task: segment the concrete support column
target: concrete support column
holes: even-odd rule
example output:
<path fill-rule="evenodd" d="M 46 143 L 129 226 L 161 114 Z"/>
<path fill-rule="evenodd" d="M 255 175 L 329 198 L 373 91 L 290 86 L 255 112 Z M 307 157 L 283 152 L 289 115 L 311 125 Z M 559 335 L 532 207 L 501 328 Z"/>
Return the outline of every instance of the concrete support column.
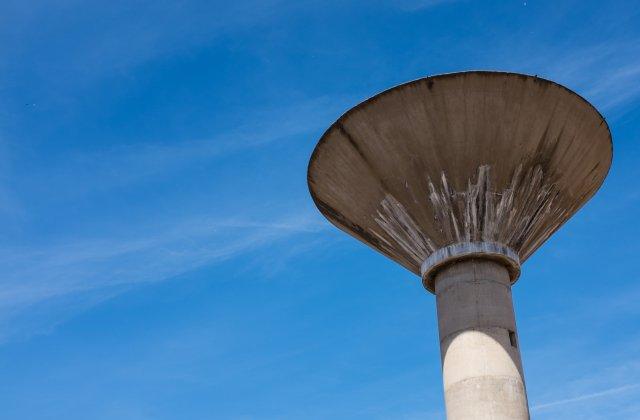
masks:
<path fill-rule="evenodd" d="M 509 273 L 503 264 L 485 259 L 469 259 L 450 264 L 438 271 L 435 277 L 435 287 L 447 418 L 451 420 L 470 419 L 529 419 L 528 407 L 513 307 Z"/>

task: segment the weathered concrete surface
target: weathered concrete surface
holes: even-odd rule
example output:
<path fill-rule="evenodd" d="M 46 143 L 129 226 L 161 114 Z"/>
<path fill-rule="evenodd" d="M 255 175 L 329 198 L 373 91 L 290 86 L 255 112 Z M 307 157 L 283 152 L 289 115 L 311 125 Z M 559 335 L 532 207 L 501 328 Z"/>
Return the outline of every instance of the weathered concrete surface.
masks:
<path fill-rule="evenodd" d="M 486 260 L 466 260 L 449 265 L 436 275 L 435 285 L 447 419 L 529 419 L 528 407 L 511 293 L 509 273 L 505 267 L 497 262 Z"/>
<path fill-rule="evenodd" d="M 509 73 L 487 72 L 465 72 L 425 78 L 390 89 L 362 103 L 346 113 L 327 130 L 314 150 L 308 169 L 308 182 L 311 194 L 320 211 L 335 225 L 419 275 L 420 265 L 431 253 L 452 243 L 481 241 L 502 243 L 516 251 L 523 262 L 592 196 L 602 183 L 611 163 L 612 145 L 608 126 L 600 114 L 584 99 L 562 86 L 540 78 Z"/>

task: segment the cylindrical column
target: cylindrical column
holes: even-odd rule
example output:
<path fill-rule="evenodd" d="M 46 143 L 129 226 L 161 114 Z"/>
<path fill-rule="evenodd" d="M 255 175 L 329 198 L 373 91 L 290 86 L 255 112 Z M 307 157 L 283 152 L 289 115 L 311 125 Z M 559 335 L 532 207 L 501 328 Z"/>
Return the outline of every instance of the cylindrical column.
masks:
<path fill-rule="evenodd" d="M 482 259 L 469 259 L 452 263 L 439 270 L 435 277 L 435 287 L 447 418 L 451 420 L 468 419 L 529 419 L 529 414 L 513 307 L 509 274 L 504 265 L 494 261 Z"/>

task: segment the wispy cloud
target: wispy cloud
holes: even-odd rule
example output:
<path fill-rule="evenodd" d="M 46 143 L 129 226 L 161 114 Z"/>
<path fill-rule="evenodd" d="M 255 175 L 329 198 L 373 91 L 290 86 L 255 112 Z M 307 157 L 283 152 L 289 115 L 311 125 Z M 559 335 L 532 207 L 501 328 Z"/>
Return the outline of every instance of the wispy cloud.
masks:
<path fill-rule="evenodd" d="M 38 248 L 4 250 L 0 255 L 0 264 L 4 267 L 3 278 L 0 282 L 0 341 L 6 340 L 18 332 L 21 337 L 35 331 L 24 331 L 23 324 L 14 325 L 16 320 L 24 316 L 24 311 L 33 310 L 34 306 L 60 301 L 68 305 L 73 296 L 81 296 L 84 302 L 79 306 L 74 302 L 73 307 L 86 307 L 87 294 L 97 294 L 91 298 L 97 302 L 106 297 L 111 297 L 133 285 L 162 281 L 196 269 L 235 258 L 266 246 L 275 246 L 284 241 L 304 242 L 303 236 L 314 238 L 324 227 L 316 216 L 303 214 L 290 216 L 275 220 L 247 220 L 239 218 L 216 220 L 204 218 L 195 218 L 172 225 L 154 226 L 146 235 L 134 234 L 122 237 L 90 238 L 80 238 L 60 244 L 51 244 Z M 47 325 L 56 321 L 56 312 L 51 312 L 44 319 Z M 42 325 L 30 328 L 37 330 L 42 329 Z"/>
<path fill-rule="evenodd" d="M 24 199 L 26 218 L 21 224 L 35 223 L 46 202 L 50 213 L 56 204 L 60 209 L 58 224 L 67 223 L 70 233 L 57 235 L 51 240 L 33 238 L 28 245 L 18 246 L 9 241 L 0 254 L 3 276 L 0 280 L 0 341 L 46 331 L 81 310 L 117 295 L 134 285 L 163 281 L 202 267 L 223 262 L 262 248 L 290 244 L 280 257 L 288 258 L 296 252 L 304 252 L 322 228 L 316 213 L 308 213 L 308 206 L 291 205 L 299 210 L 291 215 L 245 213 L 232 216 L 237 207 L 213 217 L 202 217 L 199 209 L 172 220 L 158 220 L 158 214 L 150 214 L 148 224 L 140 226 L 128 216 L 129 199 L 119 195 L 119 188 L 136 188 L 148 181 L 156 182 L 175 175 L 178 171 L 243 154 L 241 161 L 250 160 L 254 150 L 296 139 L 322 128 L 345 108 L 348 98 L 323 96 L 293 100 L 282 98 L 278 104 L 247 105 L 233 128 L 214 130 L 212 135 L 197 139 L 160 139 L 144 142 L 134 139 L 129 143 L 120 140 L 119 146 L 91 148 L 90 141 L 70 150 L 58 150 L 35 163 L 32 159 L 0 176 L 0 187 L 4 177 L 29 195 Z M 80 229 L 64 209 L 88 198 L 97 191 L 118 204 L 104 216 L 114 218 L 112 229 L 87 235 L 73 233 Z M 128 42 L 117 43 L 126 50 L 113 53 L 116 67 L 128 68 L 161 53 L 163 48 L 179 48 L 164 45 L 161 40 L 174 35 L 153 36 L 159 45 L 157 49 L 134 59 L 136 49 L 128 51 Z M 88 65 L 91 74 L 99 65 L 74 53 L 72 58 Z M 8 206 L 14 198 L 8 189 L 5 199 L 0 206 Z M 163 31 L 164 25 L 153 24 L 153 31 Z M 90 225 L 101 226 L 98 215 Z M 270 268 L 275 269 L 282 263 L 271 261 Z M 128 32 L 113 27 L 120 37 Z M 105 75 L 102 70 L 91 76 L 99 78 Z M 209 181 L 208 186 L 215 192 L 215 181 Z M 39 19 L 35 10 L 29 19 Z M 64 68 L 73 73 L 76 68 Z M 0 188 L 0 200 L 5 192 Z M 103 71 L 116 71 L 111 67 Z"/>
<path fill-rule="evenodd" d="M 242 212 L 238 215 L 182 216 L 174 220 L 159 220 L 157 214 L 142 226 L 126 217 L 116 221 L 112 229 L 87 235 L 74 234 L 74 221 L 69 219 L 71 232 L 46 243 L 21 246 L 7 245 L 0 252 L 0 263 L 3 267 L 3 276 L 0 280 L 0 341 L 46 331 L 81 310 L 125 291 L 133 285 L 162 281 L 205 266 L 222 262 L 267 246 L 274 246 L 286 240 L 290 244 L 280 257 L 287 258 L 295 252 L 304 252 L 322 227 L 317 214 L 309 212 L 309 207 L 295 204 L 291 208 L 304 209 L 289 215 L 270 215 L 263 210 L 259 214 Z M 272 107 L 250 110 L 247 120 L 230 131 L 222 132 L 209 139 L 188 141 L 160 141 L 156 143 L 138 143 L 93 151 L 71 151 L 23 173 L 8 173 L 9 177 L 17 178 L 31 186 L 30 191 L 41 191 L 39 199 L 53 200 L 63 205 L 98 191 L 118 200 L 118 187 L 139 187 L 147 180 L 156 181 L 186 167 L 210 162 L 284 141 L 289 141 L 317 129 L 340 113 L 345 98 L 320 97 L 299 101 L 284 107 Z M 275 260 L 268 265 L 273 271 L 283 264 Z M 126 212 L 127 200 L 123 200 L 117 211 Z"/>
<path fill-rule="evenodd" d="M 531 342 L 536 344 L 525 350 L 524 357 L 527 365 L 537 367 L 534 371 L 530 397 L 533 402 L 531 408 L 541 418 L 627 418 L 630 407 L 638 408 L 635 402 L 640 395 L 640 384 L 636 378 L 640 377 L 640 364 L 636 358 L 640 347 L 640 337 L 634 328 L 639 313 L 636 302 L 640 296 L 640 289 L 633 283 L 626 285 L 618 284 L 614 287 L 568 298 L 560 290 L 557 301 L 549 302 L 545 315 L 523 320 L 529 330 Z M 588 333 L 572 334 L 572 332 L 584 330 L 586 325 Z"/>
<path fill-rule="evenodd" d="M 0 54 L 5 58 L 0 69 L 26 65 L 24 69 L 36 82 L 44 83 L 48 89 L 67 89 L 71 86 L 79 87 L 114 74 L 126 74 L 133 68 L 160 57 L 182 52 L 199 44 L 210 42 L 218 37 L 270 21 L 278 16 L 278 0 L 259 1 L 245 0 L 218 4 L 212 9 L 207 2 L 141 1 L 133 7 L 130 2 L 117 0 L 106 4 L 95 3 L 90 6 L 81 1 L 70 0 L 59 2 L 46 1 L 37 3 L 11 2 L 3 9 L 3 19 L 11 20 L 11 24 L 0 25 L 0 39 L 5 39 L 0 48 Z M 35 62 L 24 63 L 21 57 L 35 55 L 41 58 Z M 11 42 L 17 38 L 21 42 Z"/>
<path fill-rule="evenodd" d="M 581 402 L 610 396 L 625 393 L 632 390 L 640 388 L 640 384 L 630 384 L 597 392 L 589 393 L 570 398 L 562 399 L 546 403 L 538 404 L 532 406 L 532 411 L 540 410 Z"/>
<path fill-rule="evenodd" d="M 572 53 L 565 55 L 556 62 L 547 66 L 545 71 L 560 81 L 579 90 L 585 96 L 596 103 L 599 108 L 609 111 L 615 110 L 621 106 L 637 99 L 640 95 L 640 44 L 621 42 L 612 42 L 576 50 Z"/>
<path fill-rule="evenodd" d="M 594 103 L 597 108 L 609 114 L 620 114 L 624 112 L 626 106 L 640 98 L 640 43 L 623 39 L 613 39 L 606 42 L 582 46 L 567 46 L 560 44 L 550 46 L 543 51 L 537 52 L 529 51 L 525 57 L 518 53 L 508 60 L 510 68 L 541 76 L 561 83 L 583 95 L 586 99 Z"/>
<path fill-rule="evenodd" d="M 462 0 L 402 0 L 400 1 L 395 1 L 394 4 L 406 11 L 416 11 L 423 10 L 448 3 L 456 3 Z"/>
<path fill-rule="evenodd" d="M 72 151 L 56 158 L 50 158 L 41 166 L 29 169 L 29 173 L 21 175 L 23 179 L 28 179 L 35 190 L 46 184 L 48 191 L 56 191 L 60 198 L 66 193 L 76 195 L 96 190 L 106 190 L 116 187 L 134 184 L 150 179 L 168 175 L 179 169 L 259 148 L 296 138 L 322 128 L 345 108 L 350 99 L 342 96 L 323 96 L 296 101 L 284 106 L 268 106 L 246 109 L 247 118 L 233 129 L 217 133 L 209 138 L 190 140 L 159 139 L 153 142 L 134 142 L 129 146 L 119 146 L 90 151 Z"/>

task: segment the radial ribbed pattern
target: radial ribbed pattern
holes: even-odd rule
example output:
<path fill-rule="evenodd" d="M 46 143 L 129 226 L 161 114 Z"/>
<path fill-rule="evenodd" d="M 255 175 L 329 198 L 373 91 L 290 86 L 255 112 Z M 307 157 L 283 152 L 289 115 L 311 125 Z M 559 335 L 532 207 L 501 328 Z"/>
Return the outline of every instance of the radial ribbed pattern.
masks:
<path fill-rule="evenodd" d="M 607 125 L 600 114 L 584 99 L 562 86 L 540 78 L 508 73 L 484 72 L 465 72 L 425 78 L 390 89 L 360 104 L 345 114 L 326 131 L 313 153 L 308 170 L 309 189 L 318 208 L 332 223 L 419 275 L 421 262 L 437 249 L 457 242 L 480 241 L 498 242 L 515 249 L 523 262 L 595 193 L 607 174 L 612 158 L 611 136 Z"/>

